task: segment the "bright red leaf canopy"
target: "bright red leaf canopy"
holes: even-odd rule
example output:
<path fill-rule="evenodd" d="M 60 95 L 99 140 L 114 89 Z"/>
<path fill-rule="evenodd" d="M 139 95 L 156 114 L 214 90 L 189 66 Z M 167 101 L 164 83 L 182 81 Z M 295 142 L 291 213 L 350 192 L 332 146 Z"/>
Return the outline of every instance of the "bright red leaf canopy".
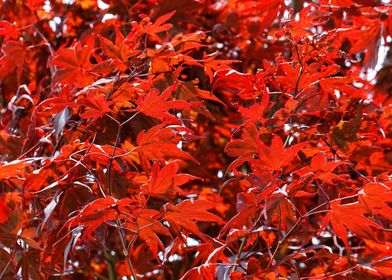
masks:
<path fill-rule="evenodd" d="M 0 279 L 298 279 L 392 279 L 392 50 L 392 3 L 379 0 L 295 0 L 291 1 L 275 0 L 72 0 L 5 0 L 0 5 Z"/>

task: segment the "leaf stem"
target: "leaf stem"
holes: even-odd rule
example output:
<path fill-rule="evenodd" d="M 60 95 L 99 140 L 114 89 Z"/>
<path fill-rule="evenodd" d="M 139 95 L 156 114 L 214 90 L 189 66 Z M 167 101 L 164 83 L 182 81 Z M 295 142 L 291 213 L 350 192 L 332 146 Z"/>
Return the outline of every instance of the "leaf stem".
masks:
<path fill-rule="evenodd" d="M 120 124 L 118 128 L 118 129 L 115 142 L 111 156 L 109 160 L 108 169 L 107 167 L 108 177 L 108 187 L 110 196 L 112 196 L 111 174 L 113 162 L 114 157 L 115 153 L 120 141 L 120 137 L 122 129 L 122 125 Z"/>
<path fill-rule="evenodd" d="M 321 137 L 324 142 L 329 148 L 332 153 L 340 160 L 344 160 L 337 152 L 328 141 L 324 135 L 321 135 Z M 369 179 L 355 168 L 352 165 L 354 164 L 350 162 L 348 165 L 352 171 L 358 175 L 359 176 L 366 180 L 366 181 L 371 182 Z"/>
<path fill-rule="evenodd" d="M 116 222 L 119 235 L 123 251 L 123 253 L 125 256 L 127 260 L 132 276 L 133 280 L 137 280 L 137 276 L 133 266 L 132 262 L 130 258 L 129 252 L 127 249 L 127 247 L 125 239 L 123 235 L 122 228 L 121 224 L 119 219 L 117 218 Z"/>
<path fill-rule="evenodd" d="M 117 121 L 116 121 L 118 124 L 118 129 L 115 142 L 112 153 L 109 159 L 108 168 L 107 166 L 108 178 L 108 185 L 109 193 L 112 197 L 112 190 L 111 177 L 113 161 L 115 157 L 115 153 L 119 145 L 120 141 L 120 137 L 122 130 L 123 126 L 129 122 L 135 117 L 139 114 L 140 111 L 134 114 L 124 122 L 120 123 Z"/>
<path fill-rule="evenodd" d="M 240 261 L 241 260 L 241 256 L 244 246 L 245 245 L 248 238 L 248 236 L 247 236 L 242 239 L 242 240 L 238 251 L 234 261 L 234 264 L 238 264 Z M 234 266 L 233 269 L 233 271 L 235 271 L 237 267 L 238 266 Z"/>
<path fill-rule="evenodd" d="M 268 267 L 270 267 L 274 261 L 274 258 L 282 244 L 283 244 L 294 231 L 299 225 L 303 220 L 304 218 L 304 216 L 301 216 L 293 226 L 286 234 L 278 243 L 271 257 L 269 262 Z"/>
<path fill-rule="evenodd" d="M 116 272 L 113 264 L 112 257 L 105 249 L 104 254 L 105 260 L 107 264 L 108 268 L 108 274 L 109 280 L 116 280 L 117 278 Z"/>
<path fill-rule="evenodd" d="M 294 99 L 296 98 L 298 93 L 299 83 L 301 79 L 303 72 L 303 63 L 301 58 L 300 55 L 297 44 L 294 41 L 294 47 L 297 54 L 300 66 L 299 73 L 296 82 L 295 86 L 294 95 L 293 94 Z"/>

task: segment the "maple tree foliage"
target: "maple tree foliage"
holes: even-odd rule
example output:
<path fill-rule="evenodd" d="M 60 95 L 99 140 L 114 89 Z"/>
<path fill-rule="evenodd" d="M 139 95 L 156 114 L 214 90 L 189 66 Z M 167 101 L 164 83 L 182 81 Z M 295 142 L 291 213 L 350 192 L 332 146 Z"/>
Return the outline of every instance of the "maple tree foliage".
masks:
<path fill-rule="evenodd" d="M 311 1 L 255 0 L 112 0 L 48 0 L 0 1 L 0 148 L 0 279 L 372 279 L 392 278 L 392 93 L 389 81 L 392 34 L 392 3 L 379 0 L 315 0 Z"/>

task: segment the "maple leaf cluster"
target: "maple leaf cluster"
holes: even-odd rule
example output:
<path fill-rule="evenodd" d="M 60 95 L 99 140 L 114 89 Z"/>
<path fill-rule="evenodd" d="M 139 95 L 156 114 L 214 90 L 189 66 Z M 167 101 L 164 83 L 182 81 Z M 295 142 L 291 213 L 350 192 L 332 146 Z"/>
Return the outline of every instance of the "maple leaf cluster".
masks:
<path fill-rule="evenodd" d="M 392 95 L 388 77 L 391 73 L 392 7 L 389 1 L 373 0 L 292 0 L 180 0 L 130 0 L 22 1 L 0 1 L 0 279 L 292 279 L 388 279 L 392 277 Z"/>

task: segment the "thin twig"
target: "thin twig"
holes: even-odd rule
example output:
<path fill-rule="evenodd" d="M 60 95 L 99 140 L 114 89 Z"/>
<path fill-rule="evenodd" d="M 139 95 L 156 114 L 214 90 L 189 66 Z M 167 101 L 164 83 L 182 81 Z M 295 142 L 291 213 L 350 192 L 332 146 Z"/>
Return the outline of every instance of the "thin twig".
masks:
<path fill-rule="evenodd" d="M 105 260 L 108 267 L 108 274 L 109 280 L 116 280 L 117 278 L 117 276 L 113 261 L 113 256 L 111 256 L 105 249 L 104 254 Z"/>
<path fill-rule="evenodd" d="M 46 37 L 44 35 L 38 28 L 37 26 L 33 25 L 33 27 L 36 32 L 43 41 L 44 43 L 47 47 L 52 57 L 54 56 L 54 52 L 55 53 L 53 48 Z M 50 65 L 50 70 L 52 78 L 57 70 L 57 67 L 53 65 Z"/>
<path fill-rule="evenodd" d="M 302 277 L 299 279 L 319 279 L 332 278 L 339 275 L 349 272 L 353 270 L 358 267 L 358 264 L 355 265 L 345 270 L 332 274 L 324 274 L 315 276 L 307 277 Z"/>
<path fill-rule="evenodd" d="M 130 258 L 129 252 L 127 249 L 127 247 L 125 239 L 123 235 L 122 228 L 122 226 L 119 219 L 117 218 L 116 222 L 118 231 L 120 238 L 121 244 L 123 249 L 123 253 L 125 256 L 127 260 L 133 279 L 133 280 L 137 280 L 137 276 L 133 266 L 132 262 Z"/>
<path fill-rule="evenodd" d="M 301 216 L 300 217 L 297 221 L 292 227 L 286 234 L 278 243 L 271 257 L 269 262 L 268 267 L 270 267 L 278 251 L 281 246 L 290 236 L 294 231 L 306 217 L 307 217 L 314 214 L 320 213 L 322 212 L 318 211 L 317 210 L 326 205 L 330 202 L 328 201 L 325 202 L 315 207 L 309 211 L 305 214 Z"/>
<path fill-rule="evenodd" d="M 107 167 L 108 177 L 108 184 L 109 194 L 112 196 L 111 174 L 112 169 L 113 161 L 115 157 L 115 153 L 117 149 L 120 142 L 120 137 L 122 130 L 123 126 L 129 122 L 138 115 L 140 111 L 138 111 L 125 121 L 121 123 L 120 124 L 117 120 L 118 125 L 118 129 L 115 142 L 111 156 L 109 160 L 108 169 Z"/>
<path fill-rule="evenodd" d="M 111 177 L 111 173 L 113 161 L 115 153 L 120 141 L 120 136 L 122 129 L 122 125 L 120 124 L 118 128 L 118 129 L 115 142 L 111 156 L 109 159 L 108 168 L 107 167 L 108 177 L 108 187 L 110 196 L 112 196 L 112 192 Z"/>
<path fill-rule="evenodd" d="M 329 148 L 332 153 L 340 160 L 344 160 L 337 152 L 328 141 L 324 135 L 321 135 L 321 137 L 324 142 Z M 355 173 L 359 176 L 366 180 L 366 181 L 371 182 L 368 178 L 352 166 L 354 164 L 350 162 L 348 165 L 353 172 Z"/>
<path fill-rule="evenodd" d="M 293 98 L 294 96 L 294 100 L 297 96 L 298 90 L 300 80 L 302 76 L 303 72 L 303 63 L 301 58 L 300 55 L 297 44 L 295 43 L 294 42 L 294 47 L 296 51 L 298 58 L 300 66 L 300 68 L 298 76 L 296 82 L 294 93 Z"/>
<path fill-rule="evenodd" d="M 282 244 L 283 244 L 294 231 L 299 225 L 303 220 L 304 219 L 304 215 L 302 218 L 301 216 L 293 226 L 279 242 L 278 240 L 278 243 L 273 253 L 272 254 L 271 258 L 269 262 L 268 267 L 270 267 L 274 261 L 274 258 Z"/>
<path fill-rule="evenodd" d="M 248 238 L 248 236 L 247 236 L 242 239 L 242 240 L 238 251 L 234 261 L 234 264 L 238 264 L 240 262 L 241 258 L 242 251 L 244 247 L 244 245 L 245 245 Z M 233 271 L 235 271 L 237 266 L 234 266 L 233 269 Z"/>
<path fill-rule="evenodd" d="M 12 256 L 5 266 L 5 267 L 0 275 L 0 279 L 3 279 L 3 277 L 8 268 L 11 263 L 13 259 L 13 256 Z"/>

